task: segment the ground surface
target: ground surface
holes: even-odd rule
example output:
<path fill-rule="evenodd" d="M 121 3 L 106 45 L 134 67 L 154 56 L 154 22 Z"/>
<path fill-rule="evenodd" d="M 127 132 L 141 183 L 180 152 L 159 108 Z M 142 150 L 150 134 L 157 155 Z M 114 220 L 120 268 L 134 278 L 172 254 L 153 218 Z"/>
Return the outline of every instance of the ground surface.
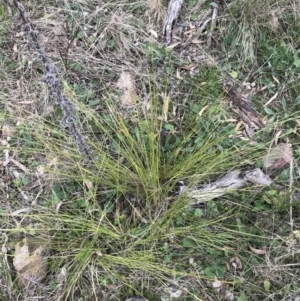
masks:
<path fill-rule="evenodd" d="M 74 105 L 75 124 L 89 147 L 89 154 L 80 154 L 69 125 L 61 126 L 64 112 L 42 80 L 44 70 L 36 50 L 28 42 L 28 36 L 13 22 L 4 0 L 0 2 L 0 120 L 1 127 L 0 190 L 1 237 L 0 274 L 0 300 L 126 300 L 135 295 L 153 300 L 296 300 L 300 294 L 299 279 L 299 198 L 300 54 L 300 5 L 298 0 L 201 1 L 185 0 L 173 27 L 171 43 L 167 46 L 162 31 L 168 7 L 168 1 L 104 1 L 29 1 L 21 2 L 38 32 L 38 41 L 56 68 L 63 92 Z M 198 191 L 239 167 L 243 172 L 263 166 L 263 157 L 279 143 L 291 146 L 293 160 L 281 173 L 272 177 L 272 184 L 265 187 L 251 185 L 238 190 L 229 189 L 225 195 L 195 203 L 187 190 L 178 194 L 181 184 Z M 229 78 L 262 120 L 264 127 L 249 129 L 223 87 Z"/>

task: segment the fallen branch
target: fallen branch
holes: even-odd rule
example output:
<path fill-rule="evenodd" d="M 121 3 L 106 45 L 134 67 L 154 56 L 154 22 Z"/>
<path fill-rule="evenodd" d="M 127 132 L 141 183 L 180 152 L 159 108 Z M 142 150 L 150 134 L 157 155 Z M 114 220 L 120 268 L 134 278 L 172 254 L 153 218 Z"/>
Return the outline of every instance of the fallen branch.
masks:
<path fill-rule="evenodd" d="M 182 190 L 186 192 L 187 196 L 193 198 L 194 200 L 191 204 L 196 204 L 209 201 L 218 197 L 225 195 L 228 191 L 233 190 L 237 190 L 250 185 L 269 186 L 272 182 L 268 175 L 264 174 L 262 170 L 258 168 L 249 171 L 235 170 L 227 174 L 223 177 L 207 185 L 202 189 L 192 189 Z"/>
<path fill-rule="evenodd" d="M 8 10 L 11 15 L 15 12 L 13 19 L 18 27 L 27 34 L 29 47 L 37 51 L 38 57 L 42 64 L 44 73 L 42 80 L 46 83 L 50 96 L 59 103 L 64 115 L 60 124 L 63 129 L 68 126 L 76 142 L 78 151 L 82 154 L 88 154 L 89 149 L 76 123 L 75 119 L 74 104 L 67 98 L 62 89 L 61 83 L 57 75 L 57 70 L 41 46 L 38 41 L 38 32 L 33 25 L 31 21 L 27 16 L 24 6 L 18 0 L 4 0 L 8 7 Z"/>
<path fill-rule="evenodd" d="M 231 190 L 237 190 L 247 186 L 253 186 L 265 187 L 270 185 L 273 183 L 272 179 L 274 178 L 285 169 L 289 167 L 293 158 L 291 146 L 288 144 L 281 143 L 270 150 L 263 160 L 263 170 L 259 168 L 248 170 L 237 169 L 228 173 L 219 179 L 199 189 L 188 188 L 181 185 L 180 194 L 184 193 L 194 201 L 190 204 L 196 204 L 209 201 L 218 197 L 220 197 L 226 194 Z"/>

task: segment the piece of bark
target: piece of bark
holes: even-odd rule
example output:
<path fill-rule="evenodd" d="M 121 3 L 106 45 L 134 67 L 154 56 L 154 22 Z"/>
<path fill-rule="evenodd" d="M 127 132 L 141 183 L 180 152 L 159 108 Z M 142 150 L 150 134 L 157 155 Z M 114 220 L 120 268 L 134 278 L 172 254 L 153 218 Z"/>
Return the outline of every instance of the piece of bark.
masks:
<path fill-rule="evenodd" d="M 163 34 L 166 38 L 166 43 L 168 46 L 171 42 L 172 28 L 174 20 L 177 19 L 178 16 L 182 5 L 184 1 L 185 0 L 171 0 L 169 4 L 167 14 L 164 22 L 163 33 Z"/>
<path fill-rule="evenodd" d="M 244 179 L 249 182 L 255 185 L 264 186 L 269 186 L 272 182 L 272 181 L 269 176 L 264 173 L 260 168 L 255 168 L 255 169 L 247 171 L 244 176 Z"/>
<path fill-rule="evenodd" d="M 235 87 L 234 83 L 230 80 L 226 80 L 223 85 L 224 89 L 225 90 L 227 95 L 230 99 L 237 110 L 238 113 L 244 122 L 250 127 L 257 130 L 262 128 L 265 126 L 258 114 L 255 110 L 251 107 L 250 102 L 246 97 L 242 95 L 240 91 Z"/>
<path fill-rule="evenodd" d="M 258 168 L 254 169 L 245 171 L 239 169 L 234 171 L 230 172 L 223 177 L 207 185 L 201 189 L 181 189 L 181 193 L 186 192 L 187 196 L 192 198 L 196 200 L 191 203 L 196 204 L 214 199 L 215 198 L 220 197 L 226 194 L 230 190 L 237 190 L 249 185 L 256 185 L 264 187 L 269 186 L 272 182 L 268 175 L 264 174 L 262 170 Z"/>

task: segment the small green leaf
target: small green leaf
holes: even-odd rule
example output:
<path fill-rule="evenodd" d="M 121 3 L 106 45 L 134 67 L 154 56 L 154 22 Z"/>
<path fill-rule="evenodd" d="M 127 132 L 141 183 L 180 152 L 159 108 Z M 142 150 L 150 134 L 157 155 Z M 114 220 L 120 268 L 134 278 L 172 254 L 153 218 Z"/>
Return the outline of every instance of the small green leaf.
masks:
<path fill-rule="evenodd" d="M 191 20 L 194 21 L 198 21 L 199 13 L 194 13 L 193 15 L 192 13 Z"/>
<path fill-rule="evenodd" d="M 202 217 L 203 215 L 203 211 L 201 209 L 197 208 L 195 211 L 194 215 L 197 217 Z"/>
<path fill-rule="evenodd" d="M 212 267 L 206 267 L 204 270 L 204 272 L 205 276 L 211 279 L 214 279 L 216 275 L 215 274 L 215 269 Z"/>
<path fill-rule="evenodd" d="M 197 3 L 197 1 L 195 0 L 189 0 L 188 3 L 188 8 L 193 8 Z"/>
<path fill-rule="evenodd" d="M 109 48 L 113 48 L 115 46 L 115 42 L 114 39 L 111 39 L 107 41 L 107 45 Z"/>
<path fill-rule="evenodd" d="M 276 113 L 274 111 L 266 107 L 265 106 L 264 111 L 269 115 L 273 115 Z"/>
<path fill-rule="evenodd" d="M 271 191 L 266 191 L 265 194 L 270 196 L 274 196 L 278 194 L 278 191 L 276 190 L 269 190 Z"/>
<path fill-rule="evenodd" d="M 300 104 L 300 95 L 296 97 L 294 101 L 294 105 L 296 105 Z"/>
<path fill-rule="evenodd" d="M 191 108 L 192 112 L 197 113 L 198 114 L 200 110 L 200 106 L 196 104 L 193 104 Z"/>
<path fill-rule="evenodd" d="M 88 204 L 87 205 L 87 201 L 83 198 L 80 198 L 76 200 L 76 203 L 78 207 L 82 208 L 86 208 Z"/>
<path fill-rule="evenodd" d="M 293 63 L 293 64 L 296 68 L 300 68 L 300 59 L 295 59 Z"/>
<path fill-rule="evenodd" d="M 172 258 L 172 256 L 170 255 L 165 255 L 164 259 L 164 263 L 170 263 Z"/>
<path fill-rule="evenodd" d="M 167 124 L 164 126 L 166 130 L 171 131 L 175 130 L 174 129 L 174 126 L 171 124 Z"/>
<path fill-rule="evenodd" d="M 218 8 L 218 4 L 214 2 L 211 2 L 210 5 L 211 6 L 214 8 Z"/>
<path fill-rule="evenodd" d="M 99 104 L 100 103 L 100 99 L 96 99 L 91 101 L 87 104 L 90 106 L 93 106 Z"/>
<path fill-rule="evenodd" d="M 57 285 L 57 283 L 55 281 L 51 280 L 50 279 L 49 286 L 51 290 L 52 288 L 52 290 L 56 289 Z"/>
<path fill-rule="evenodd" d="M 183 241 L 183 246 L 186 247 L 194 247 L 195 245 L 194 240 L 190 238 L 185 238 Z"/>
<path fill-rule="evenodd" d="M 265 280 L 264 283 L 264 288 L 266 292 L 269 292 L 270 291 L 270 287 L 271 285 L 269 281 Z"/>
<path fill-rule="evenodd" d="M 25 187 L 30 181 L 30 179 L 28 177 L 24 176 L 22 176 L 21 180 L 22 178 L 22 183 Z"/>
<path fill-rule="evenodd" d="M 236 79 L 238 76 L 238 72 L 234 71 L 233 70 L 230 74 L 232 78 Z"/>

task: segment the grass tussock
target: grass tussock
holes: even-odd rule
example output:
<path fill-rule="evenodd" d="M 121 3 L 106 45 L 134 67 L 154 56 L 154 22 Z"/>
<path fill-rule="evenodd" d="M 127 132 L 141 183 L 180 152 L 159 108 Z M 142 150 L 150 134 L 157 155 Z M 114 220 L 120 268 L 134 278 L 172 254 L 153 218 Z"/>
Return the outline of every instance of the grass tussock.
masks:
<path fill-rule="evenodd" d="M 38 49 L 28 48 L 26 35 L 18 33 L 3 3 L 0 7 L 0 85 L 0 119 L 2 130 L 1 143 L 3 150 L 0 167 L 1 215 L 1 299 L 6 300 L 32 300 L 125 300 L 136 295 L 152 300 L 296 300 L 299 290 L 298 254 L 299 192 L 299 99 L 299 5 L 297 1 L 222 1 L 212 4 L 207 1 L 186 1 L 172 35 L 178 35 L 179 46 L 166 48 L 160 34 L 168 3 L 164 1 L 133 2 L 125 0 L 119 3 L 102 1 L 75 1 L 42 3 L 28 2 L 25 8 L 39 32 L 39 40 L 45 52 L 57 70 L 62 90 L 74 108 L 72 121 L 63 128 L 59 125 L 65 113 L 42 81 L 43 67 L 37 56 Z M 268 149 L 278 142 L 292 143 L 294 159 L 293 168 L 284 170 L 269 187 L 248 186 L 240 190 L 229 190 L 223 196 L 195 205 L 185 192 L 179 193 L 178 184 L 200 189 L 233 170 L 262 167 L 262 159 Z M 47 259 L 47 276 L 41 282 L 32 278 L 25 290 L 19 282 L 13 263 L 16 244 L 25 237 L 46 239 L 50 245 Z M 267 123 L 265 127 L 256 133 L 255 141 L 251 141 L 223 91 L 223 80 L 230 75 Z M 218 10 L 217 26 L 211 29 L 209 21 L 202 33 L 195 27 L 200 15 L 204 18 L 216 6 Z M 89 150 L 88 154 L 79 153 L 72 130 L 72 123 L 78 128 Z M 123 71 L 130 73 L 132 97 L 121 101 L 127 86 L 118 84 Z"/>

